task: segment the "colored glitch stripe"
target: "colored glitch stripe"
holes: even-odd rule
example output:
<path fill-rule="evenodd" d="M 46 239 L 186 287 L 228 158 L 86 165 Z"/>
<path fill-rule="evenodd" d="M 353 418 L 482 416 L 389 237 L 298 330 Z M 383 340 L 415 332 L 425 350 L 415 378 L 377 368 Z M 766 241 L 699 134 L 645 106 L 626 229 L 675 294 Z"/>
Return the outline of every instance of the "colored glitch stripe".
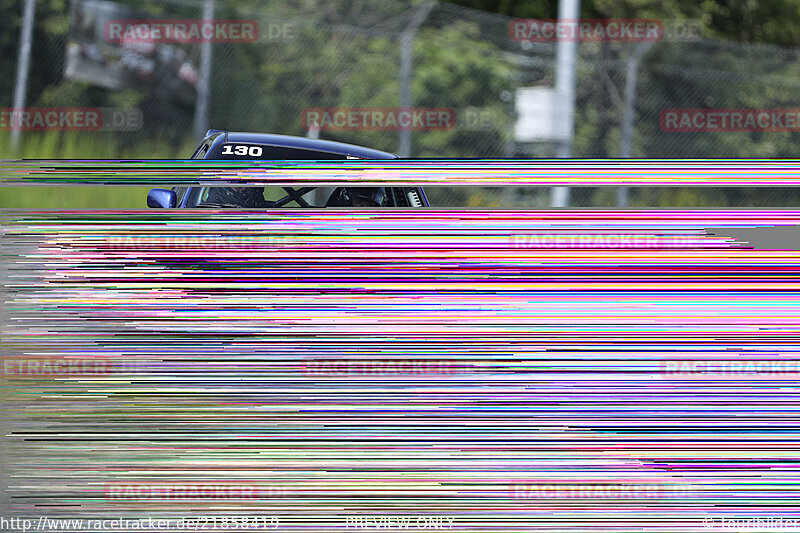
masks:
<path fill-rule="evenodd" d="M 696 186 L 701 187 L 738 186 L 800 187 L 800 160 L 633 160 L 629 159 L 611 160 L 438 160 L 343 161 L 207 161 L 202 160 L 158 161 L 135 161 L 37 160 L 3 161 L 0 167 L 0 185 L 60 184 L 129 185 L 301 185 L 332 186 L 356 183 L 360 185 L 445 186 Z"/>
<path fill-rule="evenodd" d="M 800 230 L 800 211 L 430 211 L 410 211 L 134 211 L 2 212 L 2 392 L 3 516 L 79 520 L 171 520 L 171 526 L 107 529 L 117 531 L 193 530 L 205 521 L 207 530 L 370 531 L 383 530 L 489 532 L 573 531 L 707 531 L 735 520 L 797 520 L 800 458 L 800 251 L 796 245 L 761 241 L 762 232 Z M 223 527 L 220 516 L 245 518 L 243 527 Z"/>

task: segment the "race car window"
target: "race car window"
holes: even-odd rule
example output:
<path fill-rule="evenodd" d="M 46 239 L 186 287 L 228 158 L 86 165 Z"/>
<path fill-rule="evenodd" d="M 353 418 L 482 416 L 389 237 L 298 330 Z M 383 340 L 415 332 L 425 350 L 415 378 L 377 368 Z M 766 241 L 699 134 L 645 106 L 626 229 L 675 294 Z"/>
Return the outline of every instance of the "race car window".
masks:
<path fill-rule="evenodd" d="M 188 187 L 177 187 L 173 189 L 176 193 L 176 201 L 177 205 L 180 205 L 185 195 L 189 189 Z"/>
<path fill-rule="evenodd" d="M 203 159 L 203 157 L 207 151 L 210 145 L 206 144 L 205 144 L 200 147 L 192 157 L 192 159 Z"/>
<path fill-rule="evenodd" d="M 186 207 L 201 207 L 224 208 L 238 207 L 245 208 L 277 208 L 342 206 L 371 207 L 369 203 L 354 202 L 342 205 L 328 202 L 333 198 L 337 201 L 343 199 L 336 195 L 338 189 L 334 187 L 304 187 L 297 189 L 290 187 L 202 187 L 186 201 Z M 386 199 L 373 207 L 423 207 L 417 188 L 386 188 L 384 195 Z M 352 200 L 370 196 L 364 193 L 371 188 L 348 189 L 346 197 Z"/>
<path fill-rule="evenodd" d="M 320 207 L 313 194 L 319 188 L 309 187 L 295 189 L 288 187 L 202 187 L 200 194 L 187 202 L 187 207 L 233 207 L 256 208 L 283 207 Z"/>

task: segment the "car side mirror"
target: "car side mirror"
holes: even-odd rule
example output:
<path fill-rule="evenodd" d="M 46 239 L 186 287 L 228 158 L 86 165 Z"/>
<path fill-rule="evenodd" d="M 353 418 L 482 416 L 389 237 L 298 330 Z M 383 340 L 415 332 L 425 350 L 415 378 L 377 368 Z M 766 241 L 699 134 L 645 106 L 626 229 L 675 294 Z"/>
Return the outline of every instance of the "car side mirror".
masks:
<path fill-rule="evenodd" d="M 172 208 L 176 207 L 177 201 L 177 195 L 174 191 L 166 189 L 152 189 L 148 192 L 147 201 L 147 206 L 151 208 Z"/>

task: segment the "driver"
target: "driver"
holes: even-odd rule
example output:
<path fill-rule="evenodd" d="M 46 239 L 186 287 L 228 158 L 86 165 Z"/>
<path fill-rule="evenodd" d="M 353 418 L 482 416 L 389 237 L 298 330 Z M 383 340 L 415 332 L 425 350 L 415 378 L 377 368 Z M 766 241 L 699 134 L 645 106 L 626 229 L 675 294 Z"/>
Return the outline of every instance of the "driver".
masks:
<path fill-rule="evenodd" d="M 388 198 L 384 187 L 373 187 L 369 188 L 359 187 L 340 187 L 335 190 L 326 203 L 325 207 L 384 207 L 387 203 Z"/>
<path fill-rule="evenodd" d="M 325 204 L 325 207 L 383 207 L 387 205 L 388 199 L 385 187 L 337 187 L 332 193 Z M 214 187 L 206 202 L 224 204 L 246 208 L 258 208 L 269 207 L 269 203 L 264 200 L 264 187 Z"/>

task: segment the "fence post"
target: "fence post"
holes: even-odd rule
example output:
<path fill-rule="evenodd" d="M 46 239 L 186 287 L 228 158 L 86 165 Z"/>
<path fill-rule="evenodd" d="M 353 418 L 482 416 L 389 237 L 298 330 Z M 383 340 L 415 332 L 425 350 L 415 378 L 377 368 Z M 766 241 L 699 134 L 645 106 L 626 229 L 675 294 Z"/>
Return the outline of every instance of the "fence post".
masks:
<path fill-rule="evenodd" d="M 625 98 L 622 123 L 622 131 L 620 153 L 620 158 L 630 158 L 632 149 L 633 124 L 634 120 L 636 93 L 638 78 L 638 67 L 643 57 L 652 46 L 654 42 L 642 42 L 637 45 L 627 63 Z M 623 186 L 617 188 L 617 207 L 627 207 L 629 191 L 629 187 Z"/>
<path fill-rule="evenodd" d="M 419 28 L 425 20 L 436 3 L 436 0 L 422 5 L 413 15 L 410 22 L 403 31 L 400 36 L 401 44 L 401 67 L 400 71 L 401 93 L 401 100 L 400 104 L 402 108 L 408 108 L 412 106 L 411 85 L 413 58 L 413 44 L 416 33 Z M 398 154 L 402 157 L 411 157 L 411 130 L 399 130 L 399 141 Z"/>
<path fill-rule="evenodd" d="M 574 38 L 562 38 L 558 39 L 557 45 L 555 94 L 557 95 L 554 107 L 555 116 L 554 124 L 558 127 L 559 122 L 566 123 L 567 134 L 565 139 L 558 144 L 556 158 L 572 158 L 572 147 L 574 132 L 575 79 L 577 48 L 578 44 Z M 580 0 L 560 0 L 558 17 L 559 21 L 575 23 L 580 18 Z M 570 187 L 553 187 L 551 193 L 551 207 L 565 207 L 569 206 L 570 192 Z"/>
<path fill-rule="evenodd" d="M 13 111 L 22 111 L 25 105 L 26 98 L 30 59 L 32 44 L 32 34 L 35 10 L 35 0 L 25 0 L 20 38 L 19 50 L 15 85 L 13 99 Z M 12 150 L 16 155 L 20 142 L 21 130 L 17 127 L 13 127 L 14 122 L 12 120 L 11 137 L 11 144 Z"/>
<path fill-rule="evenodd" d="M 204 137 L 206 132 L 209 128 L 208 115 L 210 92 L 210 81 L 212 65 L 212 42 L 208 39 L 203 39 L 201 46 L 201 54 L 200 61 L 199 78 L 197 86 L 197 100 L 195 110 L 194 131 L 195 141 L 199 142 Z M 212 21 L 214 17 L 214 0 L 204 0 L 203 6 L 202 17 L 204 21 Z"/>

